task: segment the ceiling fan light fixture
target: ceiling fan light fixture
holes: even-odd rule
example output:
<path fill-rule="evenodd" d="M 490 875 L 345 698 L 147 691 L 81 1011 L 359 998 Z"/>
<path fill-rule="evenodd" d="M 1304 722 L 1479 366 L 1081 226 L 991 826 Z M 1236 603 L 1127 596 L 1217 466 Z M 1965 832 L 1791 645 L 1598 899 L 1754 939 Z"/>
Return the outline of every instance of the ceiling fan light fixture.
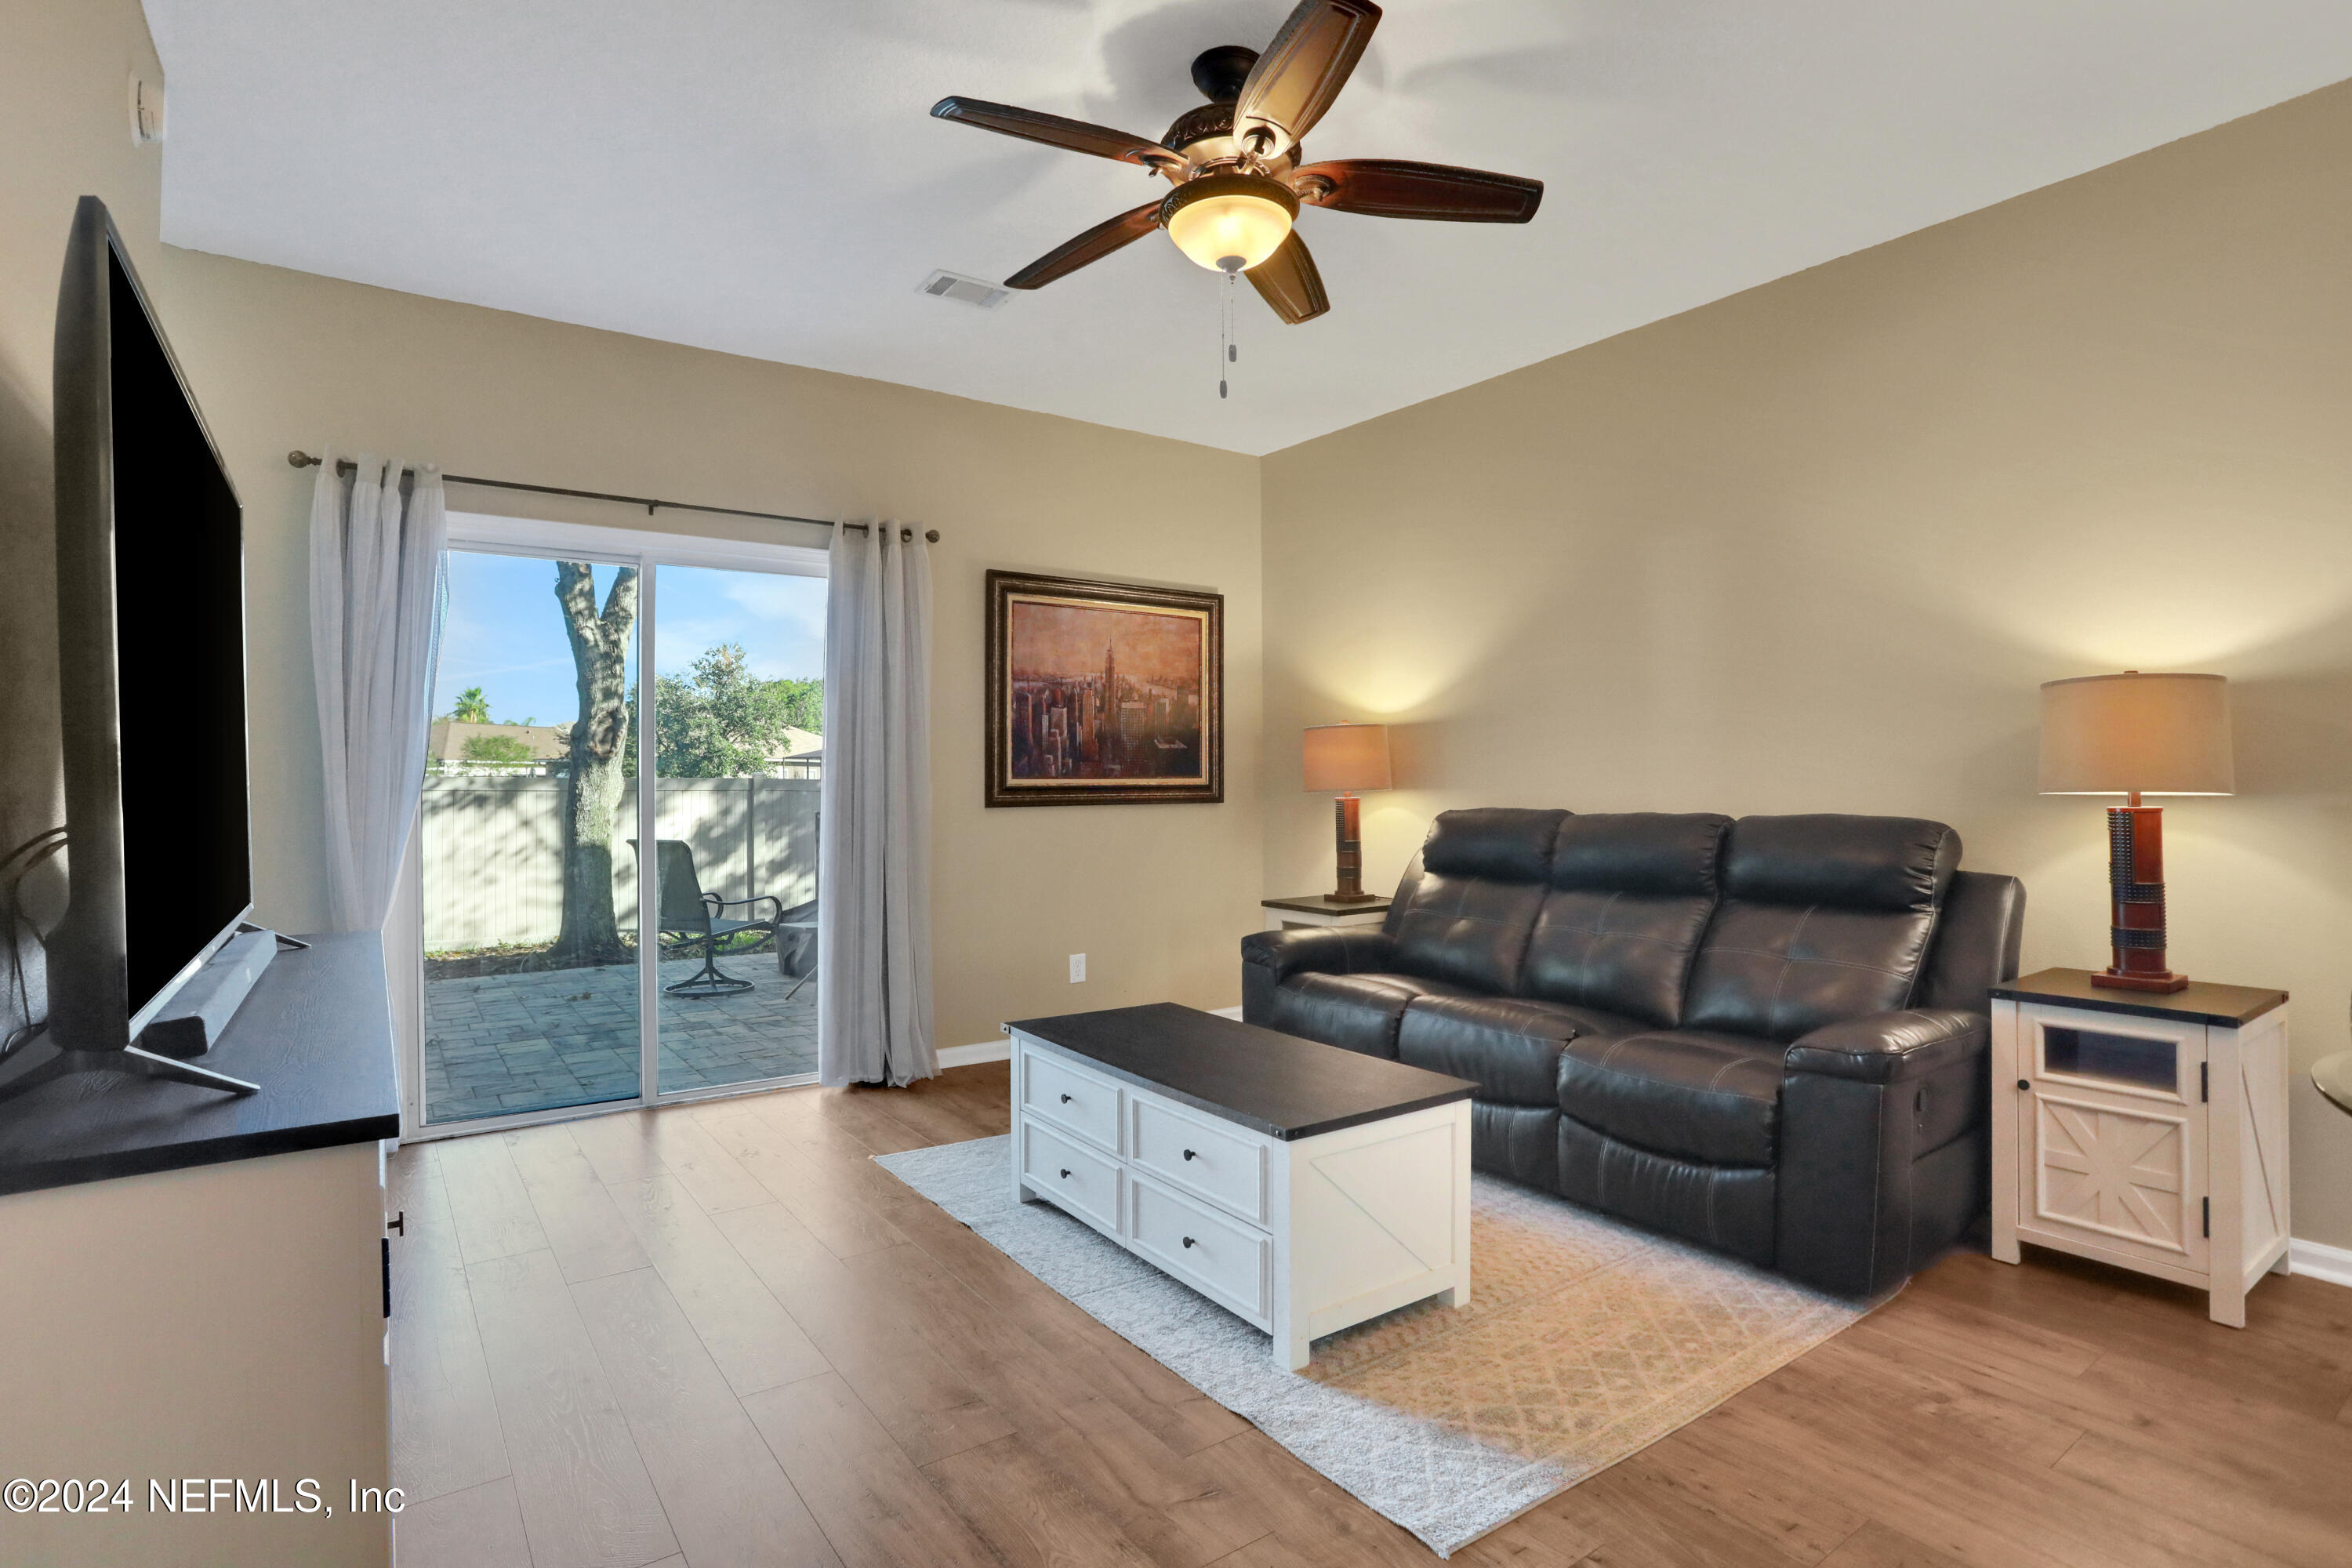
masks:
<path fill-rule="evenodd" d="M 1262 175 L 1228 173 L 1201 175 L 1172 191 L 1162 205 L 1159 218 L 1178 247 L 1196 264 L 1213 270 L 1230 272 L 1255 268 L 1279 248 L 1289 235 L 1300 205 L 1296 195 L 1279 181 Z"/>

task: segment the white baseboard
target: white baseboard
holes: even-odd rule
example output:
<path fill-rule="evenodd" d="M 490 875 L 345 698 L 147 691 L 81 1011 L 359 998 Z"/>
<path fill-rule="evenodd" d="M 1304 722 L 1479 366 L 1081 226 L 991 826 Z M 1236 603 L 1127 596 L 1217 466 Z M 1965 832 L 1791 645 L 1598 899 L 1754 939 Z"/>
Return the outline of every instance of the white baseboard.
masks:
<path fill-rule="evenodd" d="M 1010 1040 L 1000 1038 L 993 1041 L 957 1047 L 940 1047 L 937 1053 L 938 1065 L 943 1070 L 954 1068 L 1010 1060 Z"/>
<path fill-rule="evenodd" d="M 1010 1060 L 1010 1040 L 1000 1038 L 992 1041 L 958 1047 L 940 1047 L 937 1053 L 938 1064 L 942 1070 L 956 1068 Z M 1211 1010 L 1214 1016 L 1238 1020 L 1242 1017 L 1242 1006 L 1234 1006 Z"/>
<path fill-rule="evenodd" d="M 2296 1238 L 2290 1243 L 2290 1269 L 2294 1275 L 2305 1276 L 2352 1289 L 2352 1249 Z"/>

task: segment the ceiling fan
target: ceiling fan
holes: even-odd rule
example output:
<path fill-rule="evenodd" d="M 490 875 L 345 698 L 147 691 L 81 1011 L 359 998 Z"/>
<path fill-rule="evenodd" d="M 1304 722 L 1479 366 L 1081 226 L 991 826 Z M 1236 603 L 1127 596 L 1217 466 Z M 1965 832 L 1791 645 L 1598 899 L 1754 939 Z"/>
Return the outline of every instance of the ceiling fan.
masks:
<path fill-rule="evenodd" d="M 1381 13 L 1370 0 L 1302 0 L 1263 54 L 1231 44 L 1205 50 L 1191 65 L 1192 80 L 1210 102 L 1179 117 L 1160 141 L 1029 110 L 961 97 L 946 97 L 930 110 L 934 116 L 1039 142 L 1140 165 L 1162 175 L 1175 187 L 1166 196 L 1121 214 L 1069 240 L 1003 280 L 1007 289 L 1036 289 L 1163 227 L 1186 256 L 1212 270 L 1244 273 L 1283 321 L 1297 324 L 1330 308 L 1315 262 L 1293 225 L 1303 205 L 1383 217 L 1524 224 L 1535 215 L 1544 189 L 1539 181 L 1456 167 L 1397 160 L 1351 160 L 1302 164 L 1300 141 L 1329 108 L 1362 54 Z"/>

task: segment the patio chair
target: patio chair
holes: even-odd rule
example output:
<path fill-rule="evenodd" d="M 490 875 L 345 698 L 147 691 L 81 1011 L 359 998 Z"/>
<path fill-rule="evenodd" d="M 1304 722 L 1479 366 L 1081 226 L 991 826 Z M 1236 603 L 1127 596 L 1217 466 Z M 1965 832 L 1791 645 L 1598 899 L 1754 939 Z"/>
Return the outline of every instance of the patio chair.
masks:
<path fill-rule="evenodd" d="M 789 1002 L 814 975 L 816 967 L 818 904 L 814 900 L 782 911 L 775 922 L 779 973 L 796 982 L 783 998 Z"/>
<path fill-rule="evenodd" d="M 691 846 L 684 840 L 656 839 L 657 914 L 658 935 L 682 938 L 678 944 L 690 949 L 698 941 L 702 945 L 703 967 L 688 979 L 663 986 L 664 993 L 685 998 L 722 996 L 753 989 L 753 983 L 719 971 L 715 961 L 718 940 L 749 929 L 774 932 L 783 912 L 779 898 L 765 894 L 740 900 L 727 900 L 701 890 Z M 765 920 L 734 920 L 724 917 L 726 908 L 768 905 L 772 914 Z M 633 851 L 638 850 L 638 840 L 629 839 Z"/>

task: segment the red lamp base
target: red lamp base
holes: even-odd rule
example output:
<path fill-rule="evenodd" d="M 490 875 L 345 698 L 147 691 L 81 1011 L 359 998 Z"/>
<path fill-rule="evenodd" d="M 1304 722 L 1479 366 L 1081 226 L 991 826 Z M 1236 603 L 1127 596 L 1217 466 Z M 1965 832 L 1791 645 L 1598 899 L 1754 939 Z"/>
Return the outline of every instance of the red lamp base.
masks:
<path fill-rule="evenodd" d="M 1351 793 L 1342 792 L 1335 802 L 1335 827 L 1337 849 L 1336 889 L 1325 897 L 1333 903 L 1353 903 L 1376 901 L 1378 895 L 1364 891 L 1360 884 L 1361 856 L 1360 832 L 1360 798 Z"/>
<path fill-rule="evenodd" d="M 2095 986 L 2154 993 L 2172 993 L 2186 988 L 2189 980 L 2168 968 L 2166 909 L 2162 862 L 2161 808 L 2140 805 L 2138 794 L 2132 794 L 2129 806 L 2109 809 L 2111 905 L 2111 966 L 2089 977 Z"/>
<path fill-rule="evenodd" d="M 2187 976 L 2168 972 L 2158 974 L 2132 973 L 2111 969 L 2091 973 L 2090 984 L 2101 987 L 2158 993 L 2171 993 L 2185 989 L 2189 983 Z"/>

